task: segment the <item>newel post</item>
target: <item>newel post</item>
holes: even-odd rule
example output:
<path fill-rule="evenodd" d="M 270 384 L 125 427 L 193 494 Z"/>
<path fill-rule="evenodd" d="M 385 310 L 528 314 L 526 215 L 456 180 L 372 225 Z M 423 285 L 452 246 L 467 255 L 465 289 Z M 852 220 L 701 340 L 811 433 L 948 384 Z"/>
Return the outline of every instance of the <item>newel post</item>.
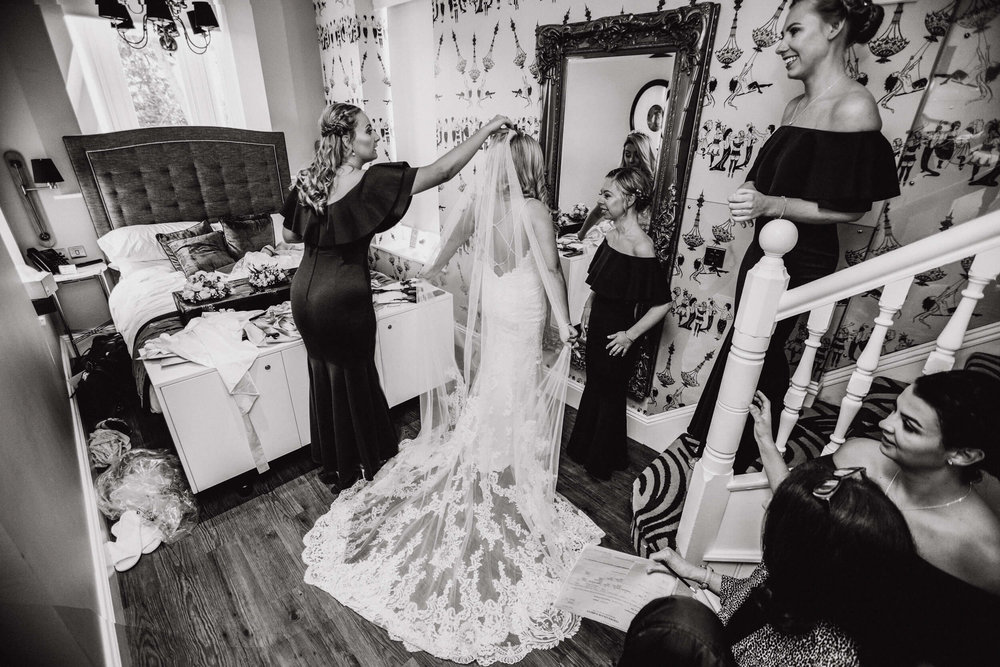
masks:
<path fill-rule="evenodd" d="M 733 343 L 728 355 L 720 392 L 714 411 L 703 454 L 695 466 L 688 490 L 678 532 L 678 551 L 694 563 L 701 560 L 716 536 L 724 514 L 729 494 L 727 487 L 733 476 L 733 463 L 773 330 L 781 296 L 786 292 L 789 279 L 781 257 L 793 248 L 797 240 L 797 230 L 792 222 L 782 219 L 776 219 L 766 224 L 760 235 L 760 243 L 765 255 L 748 273 L 739 301 L 734 327 Z"/>

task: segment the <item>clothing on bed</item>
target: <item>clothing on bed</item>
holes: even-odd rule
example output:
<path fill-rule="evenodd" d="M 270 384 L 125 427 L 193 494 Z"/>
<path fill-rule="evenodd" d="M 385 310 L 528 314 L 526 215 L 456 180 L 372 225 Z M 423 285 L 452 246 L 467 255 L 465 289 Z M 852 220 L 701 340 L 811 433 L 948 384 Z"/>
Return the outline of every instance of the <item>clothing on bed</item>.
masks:
<path fill-rule="evenodd" d="M 298 190 L 292 190 L 283 209 L 284 226 L 305 240 L 305 254 L 292 283 L 291 298 L 294 317 L 309 357 L 311 442 L 313 459 L 329 474 L 335 473 L 344 487 L 359 478 L 361 466 L 370 477 L 378 470 L 381 461 L 397 454 L 398 440 L 374 362 L 376 319 L 372 303 L 371 278 L 368 262 L 368 248 L 372 237 L 396 224 L 408 208 L 416 170 L 404 162 L 370 166 L 359 182 L 338 201 L 328 204 L 322 215 L 298 202 Z"/>

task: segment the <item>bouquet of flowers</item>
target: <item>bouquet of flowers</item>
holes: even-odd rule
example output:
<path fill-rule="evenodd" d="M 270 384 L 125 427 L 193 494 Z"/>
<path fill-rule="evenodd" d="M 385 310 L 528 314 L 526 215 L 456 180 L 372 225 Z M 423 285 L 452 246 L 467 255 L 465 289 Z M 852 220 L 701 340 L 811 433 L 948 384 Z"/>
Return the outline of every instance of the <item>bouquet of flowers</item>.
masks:
<path fill-rule="evenodd" d="M 275 264 L 263 264 L 253 264 L 247 267 L 248 276 L 247 281 L 254 289 L 263 289 L 286 281 L 288 276 L 285 270 L 280 268 Z"/>
<path fill-rule="evenodd" d="M 589 207 L 583 203 L 576 203 L 569 212 L 556 211 L 553 216 L 556 223 L 557 233 L 569 226 L 574 225 L 580 226 L 585 220 L 589 212 Z"/>
<path fill-rule="evenodd" d="M 194 303 L 224 298 L 230 294 L 231 288 L 223 274 L 199 270 L 187 278 L 186 282 L 181 292 L 181 297 L 186 301 Z"/>

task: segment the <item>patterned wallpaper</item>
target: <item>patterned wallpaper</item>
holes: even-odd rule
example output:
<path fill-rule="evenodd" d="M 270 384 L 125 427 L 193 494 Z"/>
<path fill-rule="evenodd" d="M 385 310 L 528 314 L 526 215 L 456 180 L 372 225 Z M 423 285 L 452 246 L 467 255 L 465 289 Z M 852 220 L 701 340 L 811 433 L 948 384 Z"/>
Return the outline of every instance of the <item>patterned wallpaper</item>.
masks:
<path fill-rule="evenodd" d="M 996 199 L 996 188 L 966 183 L 978 164 L 977 179 L 992 173 L 999 145 L 993 96 L 997 66 L 989 58 L 990 21 L 997 12 L 995 0 L 919 0 L 886 8 L 886 20 L 872 44 L 851 48 L 848 66 L 853 77 L 865 83 L 879 102 L 885 134 L 899 152 L 902 171 L 910 163 L 901 198 L 840 229 L 844 265 L 879 251 L 888 239 L 906 242 L 936 231 L 950 211 L 953 225 L 979 214 L 988 195 Z M 696 402 L 727 328 L 732 324 L 731 309 L 739 260 L 752 238 L 752 229 L 729 220 L 726 196 L 740 185 L 760 146 L 778 124 L 785 102 L 801 92 L 801 84 L 786 79 L 783 64 L 774 52 L 789 0 L 723 1 L 705 98 L 672 286 L 673 300 L 660 343 L 653 394 L 635 408 L 649 415 Z M 619 12 L 650 12 L 689 4 L 677 0 L 432 0 L 438 147 L 443 152 L 469 136 L 484 121 L 501 112 L 537 136 L 540 111 L 539 88 L 534 76 L 534 35 L 537 25 L 579 21 Z M 383 25 L 372 13 L 370 0 L 320 0 L 315 3 L 329 99 L 361 100 L 372 118 L 379 120 L 386 138 L 391 138 L 387 108 L 392 98 L 384 63 Z M 914 305 L 908 303 L 896 344 L 924 341 L 941 326 L 934 314 L 908 323 Z M 918 306 L 961 280 L 957 269 L 945 267 L 945 277 L 934 277 L 911 298 Z M 459 253 L 442 286 L 455 294 L 456 309 L 464 309 L 466 259 Z M 462 174 L 441 188 L 442 216 L 476 172 L 476 159 Z M 420 267 L 374 250 L 373 262 L 388 274 L 404 275 Z M 927 178 L 911 158 L 922 159 L 928 143 L 934 158 L 927 163 L 943 175 Z M 855 300 L 841 328 L 859 328 L 854 311 L 872 307 L 867 298 Z M 726 251 L 720 269 L 707 267 L 703 257 L 709 247 Z M 995 307 L 984 304 L 973 325 L 996 321 Z M 932 70 L 944 44 L 948 44 L 945 69 Z M 940 104 L 921 104 L 926 91 L 943 95 Z M 959 27 L 944 41 L 956 10 Z M 608 155 L 608 168 L 618 164 L 619 155 Z"/>

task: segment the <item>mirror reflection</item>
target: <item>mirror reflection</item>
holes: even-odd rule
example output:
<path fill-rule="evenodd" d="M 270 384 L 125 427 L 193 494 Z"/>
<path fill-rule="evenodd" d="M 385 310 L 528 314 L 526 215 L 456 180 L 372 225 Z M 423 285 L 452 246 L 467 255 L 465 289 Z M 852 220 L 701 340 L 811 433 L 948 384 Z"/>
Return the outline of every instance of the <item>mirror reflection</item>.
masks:
<path fill-rule="evenodd" d="M 579 203 L 589 208 L 587 223 L 576 223 L 580 229 L 564 228 L 563 233 L 577 231 L 582 238 L 599 219 L 595 204 L 601 183 L 608 172 L 615 167 L 631 166 L 643 169 L 655 178 L 667 109 L 670 99 L 670 80 L 674 64 L 674 54 L 639 54 L 635 55 L 593 57 L 572 57 L 567 59 L 563 93 L 565 102 L 563 120 L 558 199 L 560 211 L 570 211 Z M 648 213 L 641 222 L 648 229 Z"/>

